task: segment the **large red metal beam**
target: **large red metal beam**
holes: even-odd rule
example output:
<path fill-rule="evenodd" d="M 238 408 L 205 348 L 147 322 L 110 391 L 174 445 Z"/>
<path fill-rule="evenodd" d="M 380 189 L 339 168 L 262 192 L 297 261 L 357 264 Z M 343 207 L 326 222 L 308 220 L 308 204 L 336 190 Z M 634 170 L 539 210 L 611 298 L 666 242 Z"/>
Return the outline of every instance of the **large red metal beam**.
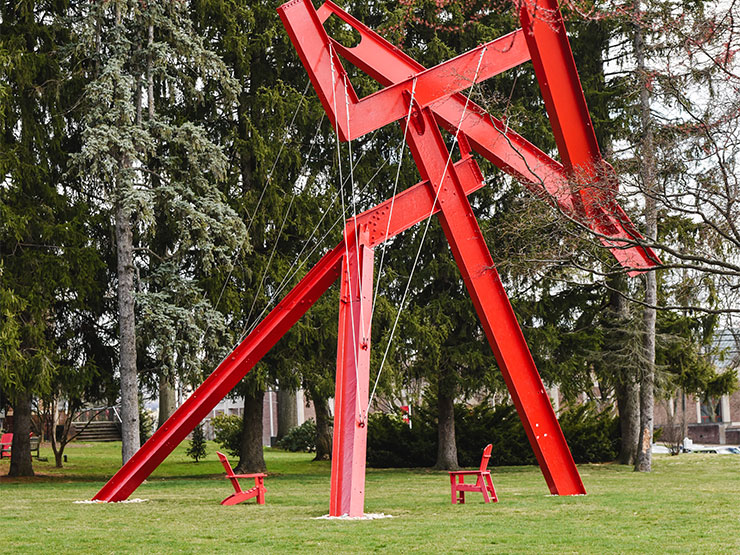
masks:
<path fill-rule="evenodd" d="M 594 165 L 602 159 L 595 135 L 559 7 L 554 0 L 523 0 L 520 9 L 520 19 L 532 57 L 534 68 L 561 158 L 565 166 L 571 170 L 583 172 L 582 179 L 585 184 L 600 178 Z"/>
<path fill-rule="evenodd" d="M 551 493 L 559 495 L 585 494 L 585 490 L 551 404 L 497 272 L 491 256 L 466 195 L 462 177 L 449 162 L 449 153 L 429 108 L 422 111 L 426 124 L 421 131 L 414 126 L 407 135 L 409 145 L 422 176 L 428 180 L 441 208 L 440 221 L 454 256 L 524 427 Z"/>
<path fill-rule="evenodd" d="M 561 159 L 566 169 L 569 179 L 575 183 L 573 199 L 586 220 L 594 222 L 606 236 L 619 236 L 620 226 L 635 238 L 639 238 L 625 213 L 613 200 L 618 186 L 615 172 L 602 158 L 567 35 L 563 18 L 556 0 L 525 0 L 520 4 L 519 15 L 529 49 L 532 54 L 532 61 Z M 612 246 L 616 256 L 631 264 L 639 263 L 632 253 L 622 248 L 626 244 L 622 242 Z M 653 265 L 659 261 L 654 253 L 645 251 Z"/>
<path fill-rule="evenodd" d="M 567 215 L 590 227 L 631 276 L 659 264 L 659 259 L 651 248 L 634 245 L 643 239 L 626 214 L 610 195 L 597 197 L 595 191 L 611 191 L 609 166 L 603 162 L 597 148 L 593 149 L 589 138 L 582 139 L 596 158 L 591 159 L 590 166 L 593 170 L 584 169 L 583 157 L 578 157 L 578 187 L 572 187 L 573 173 L 463 95 L 458 93 L 437 101 L 430 106 L 438 122 L 450 132 L 455 133 L 458 128 L 465 133 L 474 149 L 494 164 L 530 187 L 534 192 L 547 198 Z M 361 41 L 356 47 L 347 48 L 332 40 L 333 49 L 385 86 L 408 81 L 410 77 L 424 72 L 425 68 L 356 19 L 331 2 L 325 2 L 318 10 L 320 21 L 325 21 L 330 15 L 335 15 L 360 33 Z M 560 42 L 564 41 L 572 60 L 564 28 L 560 27 L 557 33 L 561 59 L 564 55 Z M 598 176 L 598 180 L 589 188 L 582 178 L 585 174 Z M 599 202 L 583 202 L 583 195 L 593 196 Z M 538 37 L 548 30 L 537 26 Z M 284 24 L 290 17 L 287 12 L 283 17 Z M 539 49 L 532 53 L 532 58 L 539 54 Z M 561 140 L 559 145 L 571 145 Z M 578 110 L 586 106 L 584 100 Z"/>
<path fill-rule="evenodd" d="M 439 211 L 439 205 L 434 205 L 434 193 L 429 187 L 429 181 L 423 181 L 397 194 L 392 198 L 347 221 L 348 228 L 367 229 L 367 243 L 369 247 L 374 247 L 395 236 Z M 469 154 L 453 165 L 458 174 L 464 177 L 465 194 L 469 195 L 485 185 L 477 164 Z"/>
<path fill-rule="evenodd" d="M 427 70 L 413 71 L 393 84 L 360 100 L 350 83 L 338 55 L 347 51 L 343 46 L 330 40 L 322 24 L 321 18 L 309 0 L 295 0 L 279 7 L 278 11 L 305 67 L 310 68 L 309 76 L 330 120 L 344 141 L 357 138 L 406 116 L 408 109 L 407 95 L 413 91 L 417 103 L 423 106 L 467 88 L 474 84 L 490 78 L 529 60 L 529 51 L 522 32 L 517 31 L 487 43 Z M 374 64 L 383 64 L 376 56 Z"/>
<path fill-rule="evenodd" d="M 360 244 L 349 247 L 343 260 L 340 295 L 337 362 L 334 420 L 334 433 L 330 501 L 330 516 L 348 515 L 352 517 L 362 516 L 364 509 L 366 448 L 367 435 L 366 416 L 368 401 L 371 326 L 373 289 L 373 251 L 367 244 L 367 231 L 363 229 L 360 233 Z"/>
<path fill-rule="evenodd" d="M 324 256 L 319 262 L 233 351 L 133 456 L 104 486 L 95 496 L 94 500 L 107 501 L 120 501 L 126 499 L 236 385 L 269 350 L 315 302 L 338 277 L 345 248 L 343 242 Z"/>

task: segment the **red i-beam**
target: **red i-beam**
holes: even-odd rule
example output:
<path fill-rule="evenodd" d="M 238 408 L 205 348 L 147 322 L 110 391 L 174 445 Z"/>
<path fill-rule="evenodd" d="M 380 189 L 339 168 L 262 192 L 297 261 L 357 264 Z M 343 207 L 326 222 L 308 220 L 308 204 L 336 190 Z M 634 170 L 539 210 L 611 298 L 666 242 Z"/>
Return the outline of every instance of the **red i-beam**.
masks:
<path fill-rule="evenodd" d="M 330 514 L 360 516 L 364 507 L 365 455 L 374 247 L 432 215 L 437 214 L 551 492 L 561 495 L 586 493 L 467 198 L 484 183 L 468 149 L 472 148 L 549 200 L 569 216 L 590 227 L 630 273 L 638 273 L 659 263 L 651 249 L 638 246 L 641 237 L 615 200 L 613 174 L 600 155 L 556 0 L 527 0 L 520 6 L 521 29 L 427 70 L 329 1 L 316 10 L 309 0 L 293 0 L 278 10 L 324 107 L 342 140 L 350 140 L 399 119 L 405 127 L 407 114 L 411 114 L 406 138 L 423 181 L 346 223 L 344 240 L 318 263 L 110 481 L 95 495 L 95 500 L 116 501 L 127 498 L 339 276 L 341 281 Z M 472 85 L 529 60 L 533 62 L 563 164 L 554 160 L 459 93 Z M 380 82 L 385 89 L 359 100 L 338 57 L 348 60 Z M 361 43 L 348 49 L 327 36 L 322 23 L 334 14 L 361 34 Z M 438 125 L 455 134 L 461 147 L 462 160 L 452 163 Z"/>

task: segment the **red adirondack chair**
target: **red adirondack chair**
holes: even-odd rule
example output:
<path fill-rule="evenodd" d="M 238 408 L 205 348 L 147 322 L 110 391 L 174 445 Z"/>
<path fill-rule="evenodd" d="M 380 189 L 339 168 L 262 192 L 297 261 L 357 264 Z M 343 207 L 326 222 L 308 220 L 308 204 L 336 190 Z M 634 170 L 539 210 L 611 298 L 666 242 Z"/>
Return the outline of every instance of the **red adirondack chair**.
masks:
<path fill-rule="evenodd" d="M 234 505 L 255 497 L 257 498 L 257 503 L 261 505 L 265 505 L 265 496 L 266 490 L 264 486 L 264 479 L 267 475 L 263 473 L 245 474 L 234 474 L 233 470 L 226 456 L 219 452 L 216 452 L 226 471 L 226 478 L 231 480 L 235 493 L 231 495 L 222 501 L 220 505 Z M 238 480 L 240 478 L 254 478 L 255 482 L 255 486 L 245 491 L 241 487 Z"/>
<path fill-rule="evenodd" d="M 0 438 L 0 459 L 4 457 L 10 457 L 11 453 L 12 442 L 13 434 L 11 433 L 4 433 Z"/>
<path fill-rule="evenodd" d="M 494 502 L 498 501 L 492 481 L 491 474 L 487 469 L 491 454 L 492 449 L 492 445 L 488 444 L 484 449 L 479 470 L 461 471 L 450 471 L 451 495 L 452 504 L 460 503 L 465 504 L 465 491 L 481 492 L 485 503 Z M 464 484 L 464 477 L 467 475 L 473 475 L 477 477 L 476 484 Z"/>

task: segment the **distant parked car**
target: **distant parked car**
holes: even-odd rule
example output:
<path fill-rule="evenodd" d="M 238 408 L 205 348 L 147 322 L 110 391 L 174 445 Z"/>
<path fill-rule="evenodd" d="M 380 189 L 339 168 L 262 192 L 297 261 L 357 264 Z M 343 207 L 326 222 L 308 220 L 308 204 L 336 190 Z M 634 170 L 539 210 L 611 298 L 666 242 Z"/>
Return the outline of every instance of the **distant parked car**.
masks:
<path fill-rule="evenodd" d="M 718 446 L 716 447 L 702 447 L 698 449 L 695 449 L 689 452 L 701 454 L 740 454 L 740 448 L 732 446 L 727 447 L 723 446 Z"/>

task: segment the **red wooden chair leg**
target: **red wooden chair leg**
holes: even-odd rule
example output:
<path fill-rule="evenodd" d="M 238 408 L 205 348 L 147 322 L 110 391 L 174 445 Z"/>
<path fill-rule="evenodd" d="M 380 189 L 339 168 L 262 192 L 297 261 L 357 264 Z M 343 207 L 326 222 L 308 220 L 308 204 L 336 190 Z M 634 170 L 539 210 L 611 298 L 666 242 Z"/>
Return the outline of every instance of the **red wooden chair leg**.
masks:
<path fill-rule="evenodd" d="M 235 505 L 244 502 L 250 498 L 249 492 L 242 492 L 238 493 L 234 493 L 222 501 L 220 505 L 228 506 Z"/>
<path fill-rule="evenodd" d="M 258 490 L 257 497 L 257 503 L 261 505 L 265 505 L 265 492 L 266 492 L 263 481 L 263 478 L 259 477 L 257 483 Z"/>
<path fill-rule="evenodd" d="M 489 495 L 486 485 L 484 482 L 483 476 L 479 475 L 476 482 L 476 487 L 479 487 L 481 492 L 483 496 L 484 503 L 488 503 L 491 501 Z"/>
<path fill-rule="evenodd" d="M 451 474 L 449 476 L 450 480 L 451 490 L 451 503 L 456 505 L 457 501 L 457 493 L 456 488 L 455 475 Z"/>
<path fill-rule="evenodd" d="M 491 475 L 490 477 L 490 474 L 485 476 L 485 478 L 487 485 L 487 489 L 490 491 L 493 502 L 498 502 L 497 496 L 493 485 Z"/>

